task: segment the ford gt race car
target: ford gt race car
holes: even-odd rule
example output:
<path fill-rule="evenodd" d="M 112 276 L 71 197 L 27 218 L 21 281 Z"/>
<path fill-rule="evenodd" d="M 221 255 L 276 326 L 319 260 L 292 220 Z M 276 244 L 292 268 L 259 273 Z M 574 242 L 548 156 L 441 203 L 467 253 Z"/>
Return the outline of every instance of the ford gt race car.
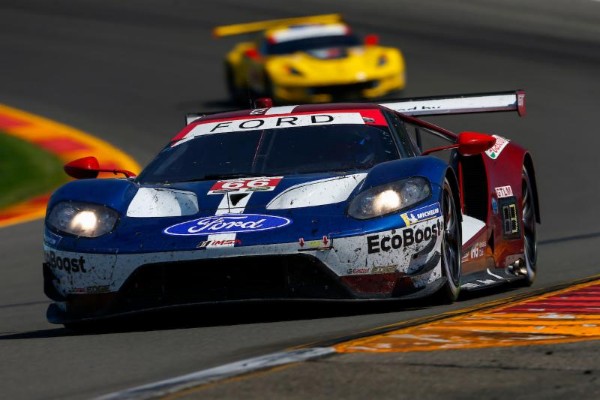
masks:
<path fill-rule="evenodd" d="M 254 33 L 258 33 L 255 40 L 238 43 L 227 55 L 224 63 L 227 88 L 232 99 L 241 104 L 248 104 L 247 99 L 262 96 L 272 97 L 276 103 L 302 103 L 379 98 L 390 93 L 402 90 L 405 86 L 405 67 L 402 53 L 396 48 L 379 46 L 377 35 L 368 35 L 362 42 L 341 19 L 337 13 L 317 16 L 266 21 L 217 27 L 213 32 L 215 37 Z"/>
<path fill-rule="evenodd" d="M 45 221 L 43 274 L 45 292 L 53 301 L 47 315 L 49 322 L 69 324 L 154 309 L 202 303 L 261 300 L 325 299 L 342 300 L 417 298 L 432 295 L 445 302 L 456 301 L 461 289 L 472 290 L 513 281 L 532 282 L 536 273 L 536 227 L 539 211 L 532 155 L 514 142 L 501 136 L 470 132 L 455 134 L 421 119 L 417 116 L 498 111 L 525 111 L 523 91 L 414 99 L 385 104 L 349 103 L 271 107 L 266 99 L 259 108 L 206 115 L 188 115 L 187 124 L 139 175 L 117 170 L 126 178 L 94 179 L 103 170 L 94 156 L 69 162 L 64 169 L 78 179 L 65 184 L 50 197 Z M 425 147 L 427 137 L 442 141 L 442 146 Z"/>

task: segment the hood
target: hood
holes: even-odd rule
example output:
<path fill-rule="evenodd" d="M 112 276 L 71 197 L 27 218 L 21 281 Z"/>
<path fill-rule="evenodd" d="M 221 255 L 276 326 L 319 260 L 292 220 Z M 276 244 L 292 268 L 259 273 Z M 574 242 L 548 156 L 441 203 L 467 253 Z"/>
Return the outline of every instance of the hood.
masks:
<path fill-rule="evenodd" d="M 290 55 L 273 57 L 267 63 L 267 68 L 275 81 L 304 80 L 327 83 L 344 82 L 353 82 L 371 79 L 381 73 L 389 73 L 389 68 L 393 65 L 391 57 L 385 65 L 379 65 L 379 60 L 383 57 L 390 57 L 382 47 L 368 47 L 334 48 L 317 49 L 306 52 L 300 52 Z M 294 73 L 288 72 L 293 69 Z"/>
<path fill-rule="evenodd" d="M 313 175 L 309 176 L 271 177 L 258 177 L 189 183 L 170 188 L 162 187 L 140 187 L 132 199 L 126 212 L 127 217 L 136 218 L 168 217 L 185 216 L 200 214 L 229 214 L 291 210 L 305 208 L 339 204 L 345 202 L 360 183 L 366 178 L 367 172 L 346 175 L 334 176 Z"/>

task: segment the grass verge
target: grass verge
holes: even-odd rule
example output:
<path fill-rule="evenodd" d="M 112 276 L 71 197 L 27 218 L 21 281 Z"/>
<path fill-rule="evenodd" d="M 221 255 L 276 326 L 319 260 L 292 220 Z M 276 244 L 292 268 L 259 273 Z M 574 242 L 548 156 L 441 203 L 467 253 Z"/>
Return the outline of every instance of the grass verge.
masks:
<path fill-rule="evenodd" d="M 56 156 L 30 143 L 9 135 L 0 132 L 0 209 L 5 208 L 13 204 L 50 191 L 69 180 L 67 176 L 63 171 L 61 160 Z"/>

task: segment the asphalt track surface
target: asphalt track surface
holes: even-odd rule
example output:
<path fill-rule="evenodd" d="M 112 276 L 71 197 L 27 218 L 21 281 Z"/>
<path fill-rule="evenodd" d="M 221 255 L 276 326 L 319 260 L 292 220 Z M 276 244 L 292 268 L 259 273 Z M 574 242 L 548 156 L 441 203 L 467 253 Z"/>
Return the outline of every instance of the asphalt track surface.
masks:
<path fill-rule="evenodd" d="M 48 1 L 0 0 L 0 102 L 77 127 L 109 141 L 145 164 L 182 125 L 185 111 L 213 111 L 231 107 L 226 98 L 221 58 L 234 41 L 230 39 L 213 40 L 210 33 L 213 25 L 341 11 L 358 33 L 380 33 L 382 43 L 402 47 L 408 63 L 408 96 L 417 96 L 525 88 L 528 94 L 528 114 L 525 118 L 504 114 L 436 119 L 452 129 L 499 133 L 531 148 L 537 169 L 542 215 L 539 273 L 534 289 L 546 288 L 600 273 L 597 250 L 600 245 L 598 154 L 600 143 L 597 120 L 600 91 L 600 2 L 588 0 L 511 0 L 355 1 L 249 2 L 226 0 L 217 2 L 132 0 Z M 380 326 L 461 308 L 533 289 L 515 288 L 467 297 L 451 306 L 408 307 L 404 304 L 335 307 L 304 304 L 281 309 L 271 306 L 217 307 L 199 310 L 193 319 L 143 324 L 135 329 L 77 336 L 45 321 L 46 299 L 42 292 L 41 263 L 42 222 L 38 221 L 0 229 L 0 399 L 84 399 L 183 374 L 316 341 L 327 340 Z M 342 355 L 222 383 L 186 395 L 190 398 L 531 398 L 600 397 L 599 342 L 563 345 L 382 355 Z"/>

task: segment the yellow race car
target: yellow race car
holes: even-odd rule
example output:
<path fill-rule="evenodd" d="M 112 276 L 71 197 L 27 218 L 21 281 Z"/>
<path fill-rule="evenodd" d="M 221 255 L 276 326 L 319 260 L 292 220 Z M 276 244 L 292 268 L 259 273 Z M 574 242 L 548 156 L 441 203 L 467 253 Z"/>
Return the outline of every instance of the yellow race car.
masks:
<path fill-rule="evenodd" d="M 247 102 L 257 97 L 270 97 L 277 103 L 316 103 L 345 100 L 372 99 L 401 91 L 405 86 L 405 63 L 401 51 L 396 48 L 379 46 L 377 36 L 368 34 L 362 42 L 342 20 L 339 13 L 315 16 L 265 21 L 216 27 L 213 32 L 215 37 L 257 33 L 256 40 L 238 43 L 225 57 L 225 72 L 227 88 L 232 99 L 239 103 Z"/>

